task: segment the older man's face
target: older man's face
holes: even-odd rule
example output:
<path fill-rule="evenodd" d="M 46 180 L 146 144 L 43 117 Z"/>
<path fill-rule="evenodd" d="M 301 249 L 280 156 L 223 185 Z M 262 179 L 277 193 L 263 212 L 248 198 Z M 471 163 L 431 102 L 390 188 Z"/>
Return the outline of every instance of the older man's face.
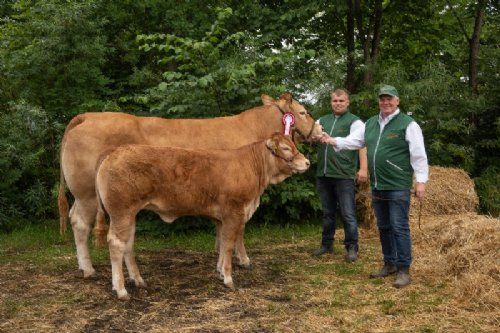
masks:
<path fill-rule="evenodd" d="M 395 112 L 399 105 L 399 98 L 395 96 L 385 95 L 381 95 L 383 96 L 379 96 L 379 104 L 380 112 L 381 110 L 383 117 L 388 116 Z"/>
<path fill-rule="evenodd" d="M 343 94 L 338 95 L 334 94 L 331 94 L 331 106 L 333 111 L 335 115 L 340 115 L 344 113 L 347 109 L 349 105 L 349 98 L 347 95 Z"/>

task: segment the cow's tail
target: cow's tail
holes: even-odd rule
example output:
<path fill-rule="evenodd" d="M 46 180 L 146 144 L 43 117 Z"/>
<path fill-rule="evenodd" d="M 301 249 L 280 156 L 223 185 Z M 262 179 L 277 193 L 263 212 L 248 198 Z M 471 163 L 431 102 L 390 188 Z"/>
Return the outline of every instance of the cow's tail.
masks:
<path fill-rule="evenodd" d="M 98 178 L 96 173 L 96 181 L 95 185 L 96 193 L 97 205 L 96 222 L 93 230 L 94 240 L 94 245 L 97 247 L 104 247 L 106 244 L 106 236 L 108 231 L 108 227 L 105 220 L 105 212 L 102 201 L 97 180 Z M 98 167 L 102 162 L 103 158 L 101 157 L 100 162 L 99 160 Z"/>
<path fill-rule="evenodd" d="M 63 151 L 66 141 L 68 132 L 72 129 L 80 124 L 84 121 L 84 115 L 76 115 L 70 122 L 67 126 L 64 133 L 61 144 L 60 149 L 60 180 L 58 198 L 59 219 L 60 225 L 60 234 L 62 235 L 66 233 L 67 227 L 67 222 L 69 215 L 69 206 L 65 191 L 65 179 L 63 171 L 62 162 L 62 155 Z"/>
<path fill-rule="evenodd" d="M 59 216 L 60 228 L 60 233 L 61 235 L 65 234 L 65 233 L 67 229 L 67 221 L 69 214 L 69 206 L 65 192 L 65 181 L 63 171 L 61 166 L 60 171 L 60 179 L 58 199 Z"/>

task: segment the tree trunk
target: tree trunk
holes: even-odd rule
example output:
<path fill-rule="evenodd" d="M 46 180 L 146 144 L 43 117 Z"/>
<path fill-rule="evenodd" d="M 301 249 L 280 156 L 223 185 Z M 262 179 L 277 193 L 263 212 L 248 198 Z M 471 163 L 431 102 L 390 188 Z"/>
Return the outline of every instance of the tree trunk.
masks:
<path fill-rule="evenodd" d="M 364 46 L 364 62 L 366 66 L 363 82 L 365 86 L 369 86 L 373 80 L 373 71 L 379 56 L 380 48 L 381 31 L 382 11 L 382 0 L 376 0 L 374 6 L 374 13 L 370 17 L 369 29 L 370 31 L 373 24 L 373 38 L 369 32 L 368 35 L 370 35 L 366 38 Z M 371 44 L 371 50 L 370 47 L 370 42 Z"/>
<path fill-rule="evenodd" d="M 355 82 L 355 60 L 354 53 L 355 49 L 354 34 L 354 13 L 353 4 L 352 0 L 346 0 L 348 10 L 347 13 L 347 27 L 346 31 L 347 51 L 347 72 L 345 86 L 349 92 L 354 93 L 356 85 Z"/>
<path fill-rule="evenodd" d="M 485 4 L 486 0 L 479 0 L 477 7 L 475 18 L 474 29 L 473 34 L 469 42 L 469 85 L 473 94 L 478 96 L 478 85 L 477 81 L 478 71 L 478 56 L 480 41 L 480 36 L 482 24 L 484 16 L 484 12 Z"/>

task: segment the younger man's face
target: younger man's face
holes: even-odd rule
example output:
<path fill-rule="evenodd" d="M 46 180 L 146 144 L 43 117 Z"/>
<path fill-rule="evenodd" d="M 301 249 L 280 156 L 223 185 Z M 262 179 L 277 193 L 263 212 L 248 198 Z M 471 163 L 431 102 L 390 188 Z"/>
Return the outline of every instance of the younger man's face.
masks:
<path fill-rule="evenodd" d="M 331 106 L 333 111 L 335 115 L 340 115 L 344 113 L 347 109 L 349 105 L 349 99 L 347 95 L 343 94 L 338 95 L 334 94 L 331 94 Z"/>

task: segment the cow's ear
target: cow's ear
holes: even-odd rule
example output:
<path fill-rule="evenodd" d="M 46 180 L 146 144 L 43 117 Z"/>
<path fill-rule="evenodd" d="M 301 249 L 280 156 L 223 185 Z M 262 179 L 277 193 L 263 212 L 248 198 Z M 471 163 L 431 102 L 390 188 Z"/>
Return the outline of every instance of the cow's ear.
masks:
<path fill-rule="evenodd" d="M 262 94 L 261 97 L 261 99 L 264 105 L 275 105 L 276 103 L 274 99 L 268 95 L 264 94 Z"/>
<path fill-rule="evenodd" d="M 288 92 L 286 92 L 282 94 L 279 99 L 281 100 L 285 100 L 288 103 L 292 103 L 293 98 L 291 94 Z"/>

